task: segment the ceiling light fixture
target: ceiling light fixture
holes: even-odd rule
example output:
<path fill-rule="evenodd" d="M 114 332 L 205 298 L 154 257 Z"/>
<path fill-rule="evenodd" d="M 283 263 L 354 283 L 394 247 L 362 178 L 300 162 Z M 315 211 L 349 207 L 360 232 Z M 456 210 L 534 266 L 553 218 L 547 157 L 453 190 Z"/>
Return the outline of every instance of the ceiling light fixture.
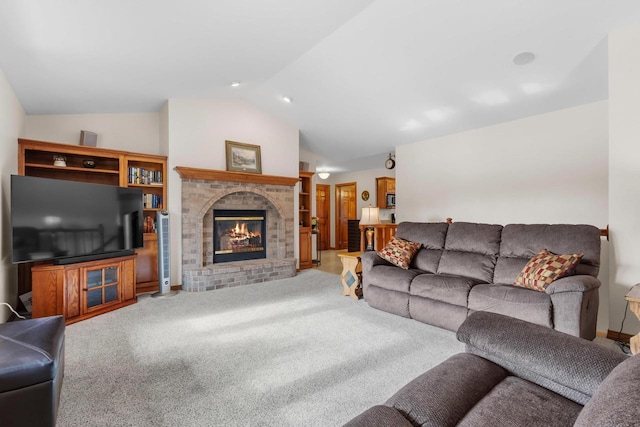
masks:
<path fill-rule="evenodd" d="M 318 172 L 318 176 L 319 178 L 324 180 L 330 177 L 330 173 L 325 170 L 320 170 L 322 171 Z"/>
<path fill-rule="evenodd" d="M 291 98 L 287 96 L 283 96 L 282 99 L 283 101 L 287 103 L 291 103 L 292 102 L 292 98 Z"/>
<path fill-rule="evenodd" d="M 525 65 L 529 64 L 533 62 L 535 58 L 535 54 L 534 53 L 525 51 L 526 52 L 521 52 L 517 54 L 513 57 L 513 60 L 514 64 L 519 65 Z"/>
<path fill-rule="evenodd" d="M 234 81 L 230 83 L 231 88 L 232 87 L 236 87 L 240 86 L 241 83 L 238 81 Z"/>

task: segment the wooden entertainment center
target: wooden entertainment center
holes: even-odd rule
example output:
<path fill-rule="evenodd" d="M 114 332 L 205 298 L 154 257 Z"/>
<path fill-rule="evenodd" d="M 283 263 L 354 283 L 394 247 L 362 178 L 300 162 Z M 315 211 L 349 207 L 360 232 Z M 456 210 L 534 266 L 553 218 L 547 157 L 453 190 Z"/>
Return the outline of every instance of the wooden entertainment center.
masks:
<path fill-rule="evenodd" d="M 135 279 L 136 255 L 122 257 L 63 265 L 46 264 L 34 266 L 32 270 L 32 316 L 36 318 L 55 315 L 64 315 L 66 325 L 132 304 L 136 302 L 136 283 Z"/>
<path fill-rule="evenodd" d="M 136 256 L 127 261 L 117 258 L 63 266 L 52 266 L 50 262 L 35 261 L 19 265 L 18 291 L 20 295 L 33 289 L 34 318 L 36 310 L 45 309 L 48 314 L 53 306 L 59 307 L 63 297 L 65 318 L 69 314 L 78 320 L 134 302 L 136 293 L 158 291 L 158 249 L 157 236 L 152 224 L 158 211 L 166 207 L 167 197 L 167 157 L 86 146 L 22 139 L 18 139 L 18 174 L 22 175 L 137 188 L 142 190 L 145 202 L 143 213 L 145 221 L 144 247 L 136 250 Z M 95 269 L 107 269 L 113 276 L 112 267 L 118 269 L 118 302 L 110 300 L 98 307 L 76 305 L 85 300 L 79 298 L 75 286 L 79 283 L 88 283 L 87 274 Z M 54 294 L 51 282 L 55 278 L 56 284 L 61 280 L 65 283 L 62 295 Z M 49 297 L 43 297 L 39 290 L 36 299 L 36 284 L 39 288 L 43 281 L 48 283 Z M 113 285 L 103 285 L 109 299 L 114 292 Z M 61 165 L 54 165 L 54 157 L 64 159 Z M 132 271 L 132 277 L 121 274 Z M 83 293 L 91 292 L 84 287 Z M 51 314 L 64 314 L 59 311 Z"/>

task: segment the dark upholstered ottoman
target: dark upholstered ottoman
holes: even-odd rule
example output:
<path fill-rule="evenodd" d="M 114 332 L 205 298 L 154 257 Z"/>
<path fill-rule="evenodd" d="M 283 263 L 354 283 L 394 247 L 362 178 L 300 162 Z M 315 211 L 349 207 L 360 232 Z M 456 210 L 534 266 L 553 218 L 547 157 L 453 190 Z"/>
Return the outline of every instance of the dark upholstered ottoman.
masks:
<path fill-rule="evenodd" d="M 3 427 L 24 426 L 55 426 L 64 369 L 64 336 L 65 324 L 62 315 L 43 318 L 11 322 L 0 324 L 0 423 Z"/>

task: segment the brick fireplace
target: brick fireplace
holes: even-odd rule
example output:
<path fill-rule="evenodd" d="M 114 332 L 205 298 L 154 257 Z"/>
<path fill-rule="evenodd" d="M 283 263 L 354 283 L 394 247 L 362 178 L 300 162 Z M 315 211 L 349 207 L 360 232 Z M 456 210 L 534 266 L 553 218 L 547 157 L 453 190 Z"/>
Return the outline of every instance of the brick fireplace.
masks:
<path fill-rule="evenodd" d="M 184 291 L 203 291 L 252 283 L 257 283 L 295 276 L 296 270 L 296 261 L 294 257 L 294 185 L 298 182 L 297 178 L 191 168 L 179 166 L 175 168 L 181 178 L 182 196 L 182 286 Z M 266 212 L 266 258 L 226 262 L 214 262 L 214 225 L 213 216 L 214 210 L 262 210 Z"/>

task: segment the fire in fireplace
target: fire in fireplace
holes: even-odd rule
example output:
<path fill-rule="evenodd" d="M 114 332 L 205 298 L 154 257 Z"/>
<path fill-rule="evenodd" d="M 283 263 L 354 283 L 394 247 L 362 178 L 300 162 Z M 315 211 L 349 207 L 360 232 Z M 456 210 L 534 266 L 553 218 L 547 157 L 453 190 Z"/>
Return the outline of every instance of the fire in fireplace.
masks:
<path fill-rule="evenodd" d="M 266 210 L 219 210 L 215 209 L 213 213 L 213 222 L 214 248 L 213 263 L 266 258 Z"/>

